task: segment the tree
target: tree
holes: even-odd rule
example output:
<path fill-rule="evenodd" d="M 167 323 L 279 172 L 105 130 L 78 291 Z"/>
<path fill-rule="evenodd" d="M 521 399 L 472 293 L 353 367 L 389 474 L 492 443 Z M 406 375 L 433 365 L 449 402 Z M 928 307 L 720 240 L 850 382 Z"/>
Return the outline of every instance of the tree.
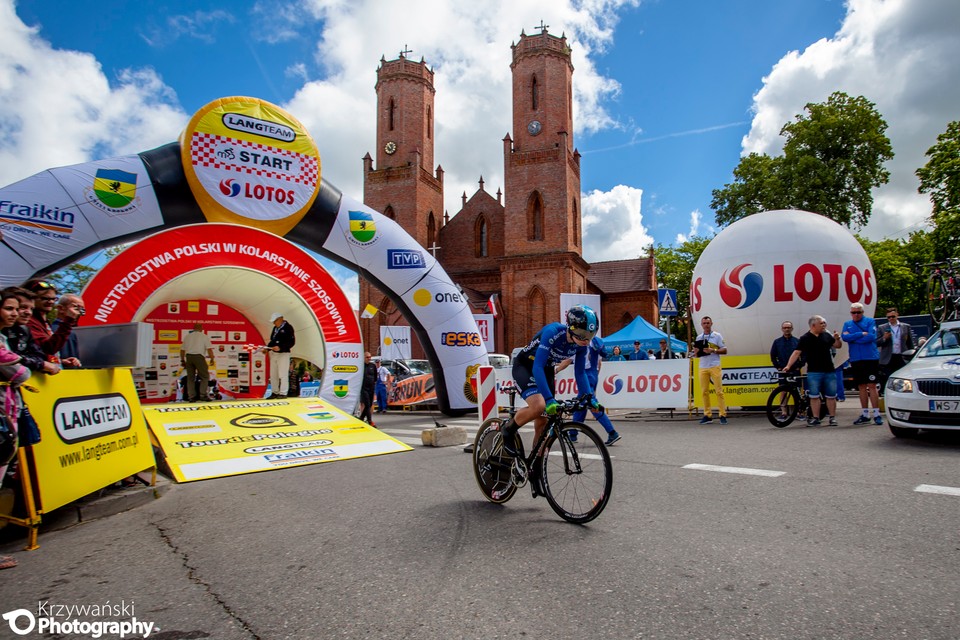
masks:
<path fill-rule="evenodd" d="M 876 304 L 879 311 L 895 306 L 902 315 L 926 314 L 927 310 L 926 306 L 925 281 L 927 275 L 916 267 L 932 260 L 932 249 L 926 232 L 920 231 L 911 234 L 908 240 L 887 239 L 876 242 L 857 236 L 858 240 L 863 247 L 872 265 L 877 285 Z"/>
<path fill-rule="evenodd" d="M 925 154 L 929 159 L 926 165 L 915 172 L 921 182 L 918 191 L 922 193 L 929 193 L 933 207 L 930 219 L 934 229 L 930 236 L 934 247 L 934 259 L 941 260 L 947 257 L 960 257 L 960 120 L 948 123 L 946 131 L 938 136 L 937 141 Z"/>
<path fill-rule="evenodd" d="M 887 125 L 872 103 L 862 96 L 853 98 L 842 92 L 835 92 L 823 103 L 808 103 L 805 107 L 806 115 L 797 115 L 793 122 L 785 124 L 780 133 L 786 138 L 782 156 L 775 158 L 753 153 L 743 158 L 734 172 L 734 182 L 714 191 L 711 204 L 718 224 L 725 225 L 752 214 L 771 209 L 802 209 L 818 213 L 847 226 L 864 226 L 870 218 L 873 202 L 872 189 L 888 182 L 890 173 L 882 165 L 893 157 L 892 145 L 885 133 Z"/>
<path fill-rule="evenodd" d="M 657 280 L 660 285 L 666 288 L 676 289 L 679 314 L 676 319 L 676 323 L 672 328 L 677 336 L 683 335 L 689 327 L 689 317 L 687 313 L 690 303 L 690 289 L 693 271 L 700 256 L 712 238 L 695 236 L 676 247 L 669 247 L 659 244 L 654 250 Z"/>
<path fill-rule="evenodd" d="M 100 264 L 96 267 L 80 262 L 76 262 L 47 275 L 46 278 L 54 284 L 60 294 L 74 294 L 79 295 L 92 277 L 99 271 L 103 264 L 101 259 L 109 260 L 124 250 L 129 244 L 124 244 L 111 247 L 95 255 L 92 260 L 87 256 L 85 260 Z"/>

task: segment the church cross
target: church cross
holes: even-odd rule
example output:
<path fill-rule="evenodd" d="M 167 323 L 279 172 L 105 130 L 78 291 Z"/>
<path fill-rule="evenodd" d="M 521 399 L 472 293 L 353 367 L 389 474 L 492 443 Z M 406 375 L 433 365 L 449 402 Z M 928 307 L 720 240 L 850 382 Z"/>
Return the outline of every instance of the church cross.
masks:
<path fill-rule="evenodd" d="M 540 29 L 541 30 L 541 34 L 546 33 L 549 26 L 549 25 L 544 24 L 544 22 L 541 18 L 541 22 L 539 26 L 534 28 Z"/>
<path fill-rule="evenodd" d="M 406 54 L 408 54 L 412 52 L 408 47 L 406 43 L 403 50 L 399 53 L 400 57 L 406 57 Z"/>

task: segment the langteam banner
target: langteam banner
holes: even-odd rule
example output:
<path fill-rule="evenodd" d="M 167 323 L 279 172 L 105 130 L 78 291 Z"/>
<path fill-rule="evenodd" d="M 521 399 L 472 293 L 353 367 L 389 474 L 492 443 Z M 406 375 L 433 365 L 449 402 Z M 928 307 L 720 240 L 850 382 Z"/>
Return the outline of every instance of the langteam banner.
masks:
<path fill-rule="evenodd" d="M 49 512 L 129 476 L 155 466 L 153 451 L 130 369 L 106 369 L 102 370 L 64 370 L 54 376 L 34 376 L 29 384 L 39 387 L 39 393 L 24 393 L 24 398 L 41 431 L 42 441 L 32 446 L 42 510 Z"/>
<path fill-rule="evenodd" d="M 777 372 L 770 362 L 769 355 L 747 355 L 745 356 L 721 356 L 722 384 L 725 396 L 725 401 L 728 406 L 750 406 L 754 407 L 765 406 L 769 395 L 776 386 L 778 379 Z M 703 409 L 702 392 L 699 379 L 699 358 L 693 358 L 693 404 Z M 716 394 L 711 384 L 710 393 L 712 407 L 717 408 Z"/>
<path fill-rule="evenodd" d="M 343 412 L 331 404 L 316 398 L 292 399 L 285 400 L 156 405 L 143 408 L 146 419 L 177 481 L 184 482 L 406 451 L 412 448 Z"/>

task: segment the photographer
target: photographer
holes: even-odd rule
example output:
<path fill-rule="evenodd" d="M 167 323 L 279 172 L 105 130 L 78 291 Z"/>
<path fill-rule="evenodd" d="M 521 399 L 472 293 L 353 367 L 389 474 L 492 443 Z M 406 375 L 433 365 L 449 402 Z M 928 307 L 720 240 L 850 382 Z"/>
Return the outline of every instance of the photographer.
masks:
<path fill-rule="evenodd" d="M 713 384 L 717 396 L 718 410 L 721 425 L 727 424 L 727 414 L 724 394 L 722 386 L 722 375 L 720 355 L 728 353 L 721 333 L 712 330 L 713 325 L 712 320 L 709 316 L 704 316 L 701 320 L 702 333 L 696 338 L 690 357 L 699 358 L 699 380 L 701 385 L 704 408 L 704 417 L 700 420 L 700 424 L 713 423 L 709 391 L 710 384 Z"/>
<path fill-rule="evenodd" d="M 72 327 L 76 326 L 80 317 L 85 314 L 84 301 L 78 295 L 66 294 L 60 297 L 56 307 L 58 317 L 50 324 L 54 334 L 58 333 L 61 324 L 67 324 L 71 329 L 59 352 L 60 362 L 64 369 L 76 369 L 82 367 L 79 359 L 78 340 L 76 333 L 72 333 Z"/>

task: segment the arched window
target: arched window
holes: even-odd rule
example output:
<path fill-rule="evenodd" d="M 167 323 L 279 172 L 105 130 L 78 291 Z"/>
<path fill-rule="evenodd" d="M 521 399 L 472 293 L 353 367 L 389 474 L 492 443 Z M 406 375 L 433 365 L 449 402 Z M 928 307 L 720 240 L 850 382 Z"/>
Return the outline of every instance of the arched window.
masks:
<path fill-rule="evenodd" d="M 488 240 L 488 225 L 485 216 L 481 213 L 478 217 L 475 226 L 475 257 L 488 257 L 489 253 Z"/>
<path fill-rule="evenodd" d="M 385 216 L 393 220 L 397 219 L 396 218 L 394 210 L 392 206 L 393 205 L 389 205 L 384 209 L 383 213 Z"/>
<path fill-rule="evenodd" d="M 620 324 L 621 329 L 625 327 L 631 323 L 634 317 L 628 312 L 624 312 L 621 317 Z"/>
<path fill-rule="evenodd" d="M 533 111 L 538 109 L 539 95 L 539 89 L 537 76 L 535 74 L 532 76 L 531 87 L 531 102 Z"/>
<path fill-rule="evenodd" d="M 430 211 L 428 216 L 427 227 L 427 248 L 430 249 L 435 246 L 436 234 L 436 226 L 435 217 L 433 211 Z"/>
<path fill-rule="evenodd" d="M 428 106 L 426 116 L 427 122 L 426 133 L 427 139 L 432 139 L 432 112 L 431 107 Z"/>
<path fill-rule="evenodd" d="M 544 226 L 543 201 L 542 197 L 538 191 L 534 191 L 528 199 L 527 210 L 527 236 L 528 240 L 537 241 L 543 240 L 544 236 Z"/>
<path fill-rule="evenodd" d="M 528 323 L 526 335 L 531 337 L 546 324 L 546 309 L 545 296 L 543 291 L 540 287 L 535 285 L 530 291 L 527 297 L 527 317 Z"/>
<path fill-rule="evenodd" d="M 388 111 L 388 115 L 389 119 L 388 128 L 389 131 L 393 131 L 395 127 L 395 116 L 396 106 L 395 102 L 392 97 L 389 102 Z"/>

